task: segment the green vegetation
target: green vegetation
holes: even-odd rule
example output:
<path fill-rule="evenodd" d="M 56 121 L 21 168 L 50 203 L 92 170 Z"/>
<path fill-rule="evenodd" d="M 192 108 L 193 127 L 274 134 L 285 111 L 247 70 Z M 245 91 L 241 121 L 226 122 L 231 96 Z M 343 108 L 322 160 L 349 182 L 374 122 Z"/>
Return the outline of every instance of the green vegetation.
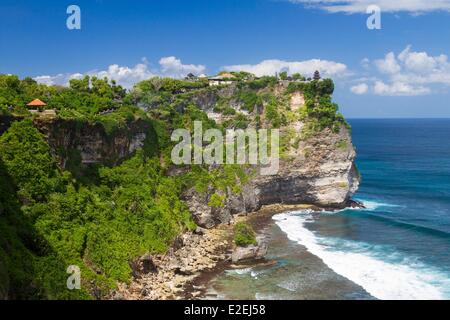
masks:
<path fill-rule="evenodd" d="M 242 83 L 241 82 L 241 86 L 246 87 L 250 88 L 248 89 L 257 90 L 272 87 L 276 84 L 278 80 L 275 76 L 263 76 L 263 77 Z"/>
<path fill-rule="evenodd" d="M 131 272 L 130 261 L 147 252 L 154 253 L 163 253 L 182 230 L 196 228 L 187 209 L 179 197 L 181 190 L 178 178 L 165 177 L 158 158 L 146 158 L 143 152 L 138 152 L 133 158 L 114 168 L 100 167 L 98 172 L 100 181 L 86 185 L 78 183 L 74 185 L 70 173 L 59 171 L 51 157 L 49 148 L 42 136 L 29 120 L 15 122 L 0 139 L 1 208 L 0 225 L 2 232 L 0 247 L 1 266 L 0 275 L 6 278 L 10 288 L 9 294 L 17 297 L 22 296 L 38 298 L 88 298 L 94 293 L 104 295 L 115 285 L 115 281 L 129 282 Z M 66 267 L 73 264 L 80 266 L 83 276 L 82 291 L 65 291 Z M 36 288 L 28 288 L 33 282 Z"/>
<path fill-rule="evenodd" d="M 292 93 L 296 91 L 302 91 L 305 97 L 305 107 L 301 109 L 301 117 L 306 123 L 304 134 L 307 136 L 323 130 L 326 128 L 330 128 L 333 132 L 338 132 L 342 126 L 349 127 L 343 116 L 338 111 L 338 105 L 332 102 L 332 98 L 331 97 L 334 91 L 334 82 L 330 79 L 324 79 L 308 82 L 291 82 L 287 89 L 287 93 Z"/>
<path fill-rule="evenodd" d="M 294 73 L 292 76 L 293 80 L 298 81 L 296 80 L 305 81 L 305 77 L 304 77 L 299 73 Z"/>
<path fill-rule="evenodd" d="M 238 101 L 239 100 L 242 104 L 242 109 L 252 112 L 256 109 L 254 108 L 262 105 L 262 100 L 261 98 L 256 92 L 247 90 L 240 90 L 237 94 Z"/>
<path fill-rule="evenodd" d="M 266 106 L 266 119 L 269 121 L 273 128 L 278 128 L 281 126 L 282 122 L 280 113 L 278 109 L 278 105 L 277 101 L 275 97 L 270 97 L 269 101 Z"/>
<path fill-rule="evenodd" d="M 208 201 L 208 206 L 216 208 L 220 208 L 224 207 L 225 196 L 220 196 L 219 194 L 215 193 L 210 197 L 209 203 Z"/>
<path fill-rule="evenodd" d="M 189 188 L 208 195 L 208 205 L 213 208 L 224 208 L 227 192 L 239 194 L 252 175 L 251 168 L 237 165 L 226 165 L 212 168 L 193 164 L 185 174 L 173 177 L 165 175 L 171 164 L 170 153 L 175 143 L 170 140 L 171 131 L 180 127 L 194 131 L 194 121 L 202 121 L 203 130 L 214 128 L 222 130 L 229 128 L 244 129 L 250 126 L 280 128 L 300 119 L 306 121 L 306 133 L 313 134 L 328 127 L 335 131 L 346 124 L 331 99 L 335 84 L 329 79 L 309 82 L 292 81 L 285 92 L 274 92 L 279 79 L 269 76 L 258 78 L 247 72 L 234 72 L 236 90 L 231 94 L 222 96 L 218 94 L 222 87 L 209 87 L 206 80 L 187 81 L 156 77 L 139 83 L 128 92 L 114 82 L 93 77 L 71 80 L 69 87 L 42 85 L 30 78 L 20 80 L 16 76 L 0 75 L 0 115 L 14 116 L 16 120 L 0 139 L 0 297 L 48 299 L 87 299 L 104 297 L 119 282 L 130 282 L 132 270 L 131 266 L 135 259 L 146 253 L 165 253 L 179 233 L 196 227 L 185 204 L 180 198 L 183 191 Z M 107 139 L 114 139 L 118 131 L 128 127 L 131 122 L 141 118 L 149 127 L 143 148 L 114 168 L 117 159 L 110 159 L 109 166 L 99 165 L 83 166 L 79 149 L 53 150 L 58 156 L 66 159 L 65 171 L 58 167 L 43 134 L 36 129 L 34 119 L 25 106 L 36 97 L 43 100 L 76 130 L 94 124 L 102 124 Z M 235 242 L 239 247 L 256 243 L 255 233 L 248 224 L 238 223 L 235 230 Z M 68 291 L 66 287 L 68 265 L 78 265 L 82 272 L 82 290 Z M 210 119 L 200 107 L 203 101 L 209 101 L 214 110 L 226 116 L 222 125 Z M 281 136 L 282 152 L 286 153 L 291 144 L 298 147 L 300 139 L 291 129 Z M 306 105 L 299 110 L 290 110 L 290 93 L 301 92 L 305 95 Z M 300 74 L 293 74 L 292 80 L 305 80 Z M 345 148 L 344 142 L 339 142 L 337 148 Z M 243 111 L 239 112 L 233 105 L 240 105 Z M 310 156 L 310 151 L 305 150 L 305 157 Z"/>
<path fill-rule="evenodd" d="M 50 149 L 45 141 L 43 136 L 38 130 L 34 128 L 30 120 L 25 120 L 20 122 L 14 122 L 11 127 L 5 134 L 0 137 L 0 142 L 1 158 L 9 173 L 14 179 L 14 183 L 18 188 L 17 193 L 23 202 L 29 203 L 46 200 L 50 192 L 61 190 L 63 178 L 59 173 L 53 160 L 50 154 Z"/>
<path fill-rule="evenodd" d="M 31 116 L 27 109 L 26 104 L 36 98 L 40 99 L 47 104 L 47 108 L 56 110 L 59 118 L 68 119 L 84 120 L 90 123 L 99 123 L 105 126 L 108 132 L 113 132 L 116 128 L 125 126 L 127 121 L 137 118 L 146 118 L 145 112 L 134 105 L 131 96 L 127 94 L 125 89 L 118 85 L 113 81 L 86 76 L 81 79 L 71 79 L 69 87 L 55 86 L 47 86 L 43 84 L 38 84 L 35 80 L 28 78 L 21 80 L 16 76 L 12 75 L 0 75 L 0 114 L 9 114 L 27 117 Z"/>
<path fill-rule="evenodd" d="M 234 241 L 237 246 L 246 247 L 244 246 L 255 245 L 257 244 L 256 235 L 252 227 L 248 224 L 241 222 L 235 224 L 234 230 L 235 232 L 234 237 Z"/>
<path fill-rule="evenodd" d="M 337 144 L 336 146 L 338 146 L 336 147 L 342 150 L 346 150 L 348 148 L 348 144 L 347 140 L 340 140 Z"/>
<path fill-rule="evenodd" d="M 240 192 L 240 186 L 246 184 L 249 180 L 249 174 L 246 173 L 245 168 L 240 165 L 225 165 L 221 168 L 213 169 L 198 165 L 193 165 L 190 172 L 180 178 L 180 182 L 184 188 L 190 188 L 194 187 L 197 192 L 202 193 L 206 193 L 211 189 L 221 191 L 221 193 L 225 193 L 229 189 L 236 194 Z M 211 202 L 211 206 L 216 206 L 220 202 L 217 194 Z M 220 198 L 222 203 L 226 199 Z"/>

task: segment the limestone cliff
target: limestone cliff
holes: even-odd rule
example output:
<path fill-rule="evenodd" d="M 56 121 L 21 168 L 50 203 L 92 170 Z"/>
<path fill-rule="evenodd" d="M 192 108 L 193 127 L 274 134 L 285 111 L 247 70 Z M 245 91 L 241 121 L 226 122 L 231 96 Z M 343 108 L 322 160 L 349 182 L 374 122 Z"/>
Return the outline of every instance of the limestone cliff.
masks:
<path fill-rule="evenodd" d="M 105 129 L 101 124 L 96 124 L 88 125 L 69 120 L 56 120 L 52 121 L 37 121 L 36 124 L 40 131 L 46 135 L 50 145 L 54 151 L 56 156 L 60 161 L 61 167 L 65 167 L 71 152 L 74 152 L 79 161 L 83 164 L 95 164 L 116 165 L 121 161 L 127 158 L 138 149 L 143 147 L 146 139 L 152 129 L 151 125 L 148 121 L 138 120 L 129 122 L 126 127 L 117 129 L 112 133 L 108 134 Z"/>
<path fill-rule="evenodd" d="M 273 175 L 260 175 L 258 167 L 251 167 L 246 169 L 251 177 L 249 182 L 242 185 L 238 193 L 234 193 L 230 187 L 227 191 L 210 190 L 200 193 L 191 188 L 183 193 L 183 197 L 198 225 L 209 228 L 221 223 L 228 223 L 233 219 L 233 215 L 255 211 L 264 205 L 277 204 L 311 204 L 322 207 L 333 208 L 341 208 L 346 206 L 359 186 L 359 176 L 354 162 L 356 155 L 351 138 L 350 130 L 343 125 L 338 131 L 329 128 L 306 135 L 304 129 L 307 121 L 297 116 L 305 105 L 305 98 L 303 92 L 296 90 L 286 94 L 289 81 L 279 81 L 276 85 L 259 89 L 258 94 L 269 94 L 283 98 L 284 108 L 289 111 L 290 120 L 279 127 L 284 143 L 278 174 Z M 47 138 L 53 154 L 62 168 L 70 170 L 74 167 L 91 164 L 116 165 L 131 155 L 138 149 L 159 142 L 150 120 L 134 120 L 108 134 L 103 124 L 91 124 L 74 120 L 55 119 L 51 120 L 34 119 L 35 125 Z M 262 103 L 255 106 L 254 110 L 249 111 L 235 93 L 242 89 L 234 84 L 228 86 L 193 92 L 187 100 L 177 106 L 176 110 L 182 112 L 187 105 L 194 104 L 204 111 L 209 118 L 223 124 L 235 116 L 231 113 L 223 112 L 223 108 L 233 108 L 237 114 L 246 117 L 248 127 L 270 127 L 266 104 Z M 211 195 L 218 193 L 226 199 L 222 207 L 213 207 L 209 206 Z M 0 135 L 9 127 L 14 118 L 3 116 L 0 120 Z"/>
<path fill-rule="evenodd" d="M 225 206 L 218 208 L 212 208 L 207 205 L 211 196 L 216 190 L 205 193 L 199 193 L 192 189 L 185 192 L 184 196 L 193 215 L 200 226 L 210 228 L 220 223 L 227 223 L 232 220 L 234 214 L 252 212 L 264 205 L 275 204 L 311 204 L 324 208 L 342 208 L 348 205 L 352 196 L 358 188 L 360 179 L 355 163 L 356 152 L 352 143 L 350 130 L 343 125 L 337 132 L 328 128 L 313 134 L 305 135 L 304 130 L 305 120 L 296 119 L 280 129 L 281 134 L 288 143 L 280 159 L 280 167 L 278 173 L 274 175 L 261 175 L 258 168 L 249 183 L 241 187 L 241 191 L 238 195 L 229 190 L 221 195 L 226 196 Z M 210 118 L 220 122 L 225 121 L 227 117 L 213 110 L 214 102 L 220 99 L 211 95 L 202 99 L 208 103 L 203 104 L 204 110 Z M 288 109 L 295 112 L 304 106 L 305 100 L 301 91 L 289 94 Z M 280 82 L 273 91 L 277 94 L 285 90 L 287 83 Z M 231 105 L 239 111 L 241 107 L 238 101 L 231 101 Z M 265 117 L 264 105 L 258 112 L 261 118 Z M 231 96 L 229 89 L 218 93 L 222 95 Z M 251 121 L 250 126 L 255 124 Z"/>
<path fill-rule="evenodd" d="M 98 123 L 90 123 L 86 121 L 59 119 L 42 119 L 36 118 L 33 123 L 45 136 L 51 148 L 53 156 L 56 158 L 61 168 L 69 170 L 71 165 L 80 166 L 80 165 L 99 164 L 114 166 L 130 156 L 138 149 L 142 148 L 149 143 L 157 143 L 156 139 L 156 135 L 150 121 L 137 119 L 129 122 L 125 126 L 116 128 L 113 132 L 108 132 L 102 124 Z M 19 118 L 0 116 L 0 134 L 6 131 L 13 121 L 21 120 Z"/>

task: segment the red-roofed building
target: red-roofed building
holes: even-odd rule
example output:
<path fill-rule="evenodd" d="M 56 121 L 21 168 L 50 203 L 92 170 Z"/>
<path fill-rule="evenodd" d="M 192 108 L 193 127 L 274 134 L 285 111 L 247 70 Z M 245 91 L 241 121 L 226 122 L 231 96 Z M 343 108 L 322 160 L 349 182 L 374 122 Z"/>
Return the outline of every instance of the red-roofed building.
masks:
<path fill-rule="evenodd" d="M 40 99 L 36 99 L 27 104 L 27 108 L 28 107 L 30 112 L 34 114 L 41 113 L 44 109 L 47 104 L 40 100 Z"/>
<path fill-rule="evenodd" d="M 40 100 L 40 99 L 36 99 L 27 104 L 28 107 L 43 107 L 47 105 L 47 104 Z"/>

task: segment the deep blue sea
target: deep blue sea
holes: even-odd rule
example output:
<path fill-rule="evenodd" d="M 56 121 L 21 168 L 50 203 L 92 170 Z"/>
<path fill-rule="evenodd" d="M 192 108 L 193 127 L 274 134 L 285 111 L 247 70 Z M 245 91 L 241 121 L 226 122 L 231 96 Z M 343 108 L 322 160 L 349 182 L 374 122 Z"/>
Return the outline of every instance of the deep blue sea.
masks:
<path fill-rule="evenodd" d="M 371 297 L 382 299 L 450 299 L 450 120 L 413 119 L 396 120 L 351 120 L 353 141 L 357 150 L 357 164 L 362 176 L 362 183 L 354 198 L 366 204 L 367 209 L 346 209 L 339 212 L 325 212 L 317 214 L 305 210 L 274 215 L 275 224 L 267 231 L 270 237 L 268 258 L 277 261 L 273 266 L 226 271 L 216 282 L 216 287 L 225 297 L 234 298 L 307 299 L 364 299 Z"/>
<path fill-rule="evenodd" d="M 324 214 L 313 218 L 308 212 L 298 212 L 275 217 L 280 228 L 288 234 L 290 239 L 302 244 L 312 253 L 321 258 L 331 269 L 361 286 L 374 297 L 381 299 L 450 299 L 450 120 L 419 119 L 389 120 L 359 120 L 351 120 L 353 141 L 357 150 L 357 164 L 362 176 L 362 182 L 355 199 L 362 201 L 368 208 L 363 210 L 344 210 L 336 214 Z"/>

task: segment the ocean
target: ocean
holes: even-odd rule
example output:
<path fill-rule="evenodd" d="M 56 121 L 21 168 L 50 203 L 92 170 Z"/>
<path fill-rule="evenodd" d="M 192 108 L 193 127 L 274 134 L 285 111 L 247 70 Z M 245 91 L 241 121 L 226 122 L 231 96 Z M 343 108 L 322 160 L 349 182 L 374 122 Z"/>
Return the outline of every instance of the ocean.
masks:
<path fill-rule="evenodd" d="M 251 266 L 247 268 L 226 270 L 212 282 L 211 287 L 221 298 L 272 299 L 450 299 L 450 119 L 410 119 L 368 120 L 350 120 L 353 140 L 358 154 L 357 164 L 362 176 L 362 183 L 354 198 L 364 203 L 367 209 L 352 209 L 316 214 L 306 210 L 279 214 L 273 217 L 273 223 L 265 229 L 269 240 L 269 252 L 267 258 L 275 262 L 268 266 Z"/>

